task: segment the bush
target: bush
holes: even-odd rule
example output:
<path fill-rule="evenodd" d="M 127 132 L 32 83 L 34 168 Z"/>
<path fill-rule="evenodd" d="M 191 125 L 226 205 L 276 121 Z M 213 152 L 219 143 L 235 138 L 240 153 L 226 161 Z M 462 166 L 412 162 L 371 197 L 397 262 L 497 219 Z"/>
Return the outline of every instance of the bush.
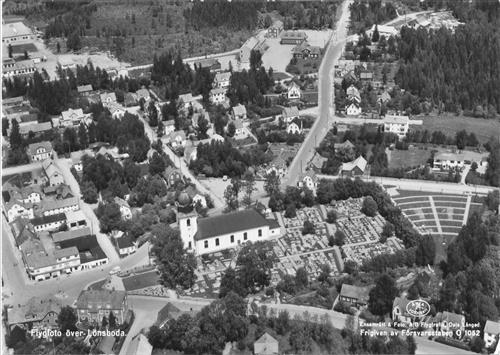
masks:
<path fill-rule="evenodd" d="M 361 211 L 366 215 L 370 217 L 374 217 L 378 211 L 378 207 L 377 204 L 374 199 L 370 196 L 366 196 L 363 201 L 363 203 Z"/>
<path fill-rule="evenodd" d="M 336 211 L 332 210 L 330 210 L 329 212 L 328 210 L 326 221 L 331 224 L 335 223 L 338 217 Z"/>
<path fill-rule="evenodd" d="M 347 314 L 354 315 L 356 312 L 350 304 L 346 302 L 342 301 L 338 301 L 334 308 L 334 310 L 339 312 Z"/>
<path fill-rule="evenodd" d="M 315 232 L 315 228 L 313 223 L 308 220 L 304 221 L 302 232 L 302 235 L 310 234 L 314 234 Z"/>

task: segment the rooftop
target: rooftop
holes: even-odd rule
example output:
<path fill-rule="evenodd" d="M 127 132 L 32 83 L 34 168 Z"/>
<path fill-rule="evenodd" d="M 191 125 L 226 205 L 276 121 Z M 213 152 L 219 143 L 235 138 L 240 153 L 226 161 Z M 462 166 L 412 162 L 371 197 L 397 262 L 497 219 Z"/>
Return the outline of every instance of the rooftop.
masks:
<path fill-rule="evenodd" d="M 53 312 L 57 313 L 61 310 L 61 305 L 59 301 L 54 298 L 47 299 L 39 297 L 33 297 L 24 304 L 19 307 L 8 308 L 8 324 L 11 325 L 18 324 L 26 322 L 31 322 L 43 319 L 48 313 Z"/>
<path fill-rule="evenodd" d="M 350 171 L 357 167 L 362 171 L 363 171 L 366 169 L 367 161 L 361 156 L 360 156 L 353 161 L 345 163 L 342 164 L 341 170 L 344 171 Z"/>
<path fill-rule="evenodd" d="M 13 22 L 15 23 L 3 24 L 2 25 L 2 37 L 5 38 L 28 35 L 28 36 L 33 34 L 31 30 L 22 22 Z"/>
<path fill-rule="evenodd" d="M 50 122 L 44 122 L 40 123 L 34 123 L 27 125 L 23 125 L 19 127 L 19 130 L 21 135 L 25 135 L 29 134 L 30 131 L 34 133 L 38 133 L 48 131 L 52 129 L 52 123 Z"/>
<path fill-rule="evenodd" d="M 384 123 L 393 124 L 408 124 L 409 122 L 409 118 L 408 116 L 400 115 L 386 115 L 383 120 Z"/>
<path fill-rule="evenodd" d="M 91 231 L 89 227 L 83 227 L 85 228 L 81 228 L 73 230 L 57 232 L 52 234 L 52 238 L 55 244 L 56 243 L 57 243 L 68 240 L 81 237 L 90 236 L 91 235 Z"/>
<path fill-rule="evenodd" d="M 45 152 L 52 152 L 53 148 L 52 147 L 52 143 L 47 141 L 42 141 L 44 142 L 34 143 L 30 144 L 28 147 L 28 152 L 31 156 L 32 155 L 36 154 L 38 149 L 43 148 Z"/>
<path fill-rule="evenodd" d="M 486 333 L 493 334 L 497 335 L 500 334 L 500 323 L 489 320 L 487 320 L 484 327 L 484 332 Z"/>
<path fill-rule="evenodd" d="M 237 211 L 229 213 L 211 217 L 202 218 L 198 220 L 198 231 L 194 238 L 197 240 L 201 240 L 211 238 L 217 236 L 238 232 L 261 227 L 268 226 L 269 224 L 267 220 L 255 210 L 251 209 L 249 210 Z"/>
<path fill-rule="evenodd" d="M 341 296 L 356 299 L 358 300 L 367 302 L 368 301 L 370 288 L 368 287 L 362 287 L 346 284 L 342 284 L 342 286 L 340 294 Z"/>
<path fill-rule="evenodd" d="M 464 151 L 452 152 L 439 152 L 435 154 L 434 159 L 436 161 L 445 161 L 450 160 L 457 161 L 461 161 L 480 162 L 484 160 L 488 157 L 489 153 L 485 152 L 486 153 L 473 152 L 475 151 L 462 150 Z"/>
<path fill-rule="evenodd" d="M 57 214 L 46 216 L 36 217 L 32 219 L 31 220 L 32 225 L 37 226 L 56 222 L 61 221 L 65 221 L 67 216 L 63 213 L 59 213 L 61 214 Z"/>
<path fill-rule="evenodd" d="M 91 311 L 98 312 L 99 309 L 106 309 L 117 310 L 122 309 L 124 302 L 126 298 L 126 291 L 96 290 L 83 290 L 78 297 L 76 304 L 76 309 L 87 309 Z"/>

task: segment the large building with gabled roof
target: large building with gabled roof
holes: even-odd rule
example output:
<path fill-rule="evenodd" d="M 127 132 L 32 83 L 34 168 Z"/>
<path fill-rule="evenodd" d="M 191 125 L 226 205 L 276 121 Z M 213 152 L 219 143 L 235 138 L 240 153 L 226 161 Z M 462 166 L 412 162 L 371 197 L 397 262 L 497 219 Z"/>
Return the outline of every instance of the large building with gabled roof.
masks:
<path fill-rule="evenodd" d="M 268 220 L 254 209 L 250 209 L 209 217 L 199 219 L 196 213 L 179 214 L 178 221 L 181 235 L 185 248 L 198 255 L 202 255 L 236 247 L 247 242 L 255 242 L 265 240 L 280 235 L 281 231 L 279 225 L 272 220 Z"/>

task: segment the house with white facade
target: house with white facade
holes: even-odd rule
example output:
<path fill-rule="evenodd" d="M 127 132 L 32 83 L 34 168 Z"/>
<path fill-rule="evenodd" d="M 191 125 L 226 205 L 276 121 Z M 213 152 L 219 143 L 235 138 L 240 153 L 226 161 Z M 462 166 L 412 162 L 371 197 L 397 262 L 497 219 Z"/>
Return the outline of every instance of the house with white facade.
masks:
<path fill-rule="evenodd" d="M 109 92 L 111 93 L 104 93 L 100 94 L 100 99 L 101 103 L 105 106 L 110 105 L 117 103 L 117 99 L 115 93 L 113 92 Z"/>
<path fill-rule="evenodd" d="M 30 222 L 33 226 L 34 232 L 51 231 L 57 229 L 66 223 L 66 217 L 64 213 L 57 214 L 31 218 Z"/>
<path fill-rule="evenodd" d="M 87 117 L 88 116 L 84 114 L 82 109 L 71 109 L 61 112 L 61 119 L 59 123 L 60 126 L 64 127 L 68 127 L 79 126 L 81 122 L 86 120 Z"/>
<path fill-rule="evenodd" d="M 85 321 L 91 324 L 102 324 L 102 319 L 105 317 L 109 318 L 110 313 L 113 312 L 118 325 L 124 322 L 128 310 L 127 295 L 126 291 L 104 290 L 83 290 L 78 297 L 75 307 L 79 322 Z"/>
<path fill-rule="evenodd" d="M 122 232 L 120 237 L 114 239 L 116 247 L 120 256 L 120 257 L 124 257 L 134 253 L 137 251 L 137 244 L 129 235 Z"/>
<path fill-rule="evenodd" d="M 226 89 L 229 87 L 230 83 L 231 76 L 231 72 L 217 72 L 214 78 L 213 85 L 213 89 L 218 88 Z"/>
<path fill-rule="evenodd" d="M 290 107 L 284 107 L 282 112 L 282 116 L 283 120 L 285 123 L 289 123 L 299 118 L 300 114 L 298 109 L 297 106 L 292 106 Z"/>
<path fill-rule="evenodd" d="M 409 117 L 402 115 L 386 115 L 383 120 L 384 126 L 384 132 L 396 134 L 400 140 L 404 138 L 408 132 L 409 128 Z"/>
<path fill-rule="evenodd" d="M 287 98 L 290 100 L 300 100 L 302 96 L 302 92 L 299 86 L 294 82 L 292 82 L 289 86 L 287 90 Z"/>
<path fill-rule="evenodd" d="M 279 236 L 281 232 L 279 225 L 275 220 L 268 220 L 253 209 L 238 211 L 225 214 L 203 218 L 198 218 L 197 213 L 178 214 L 178 222 L 182 239 L 185 248 L 197 255 L 201 255 L 232 248 L 235 248 L 243 243 L 260 241 L 275 236 Z"/>
<path fill-rule="evenodd" d="M 166 120 L 168 121 L 164 121 L 164 134 L 165 136 L 169 136 L 171 133 L 175 131 L 175 121 L 173 120 Z"/>
<path fill-rule="evenodd" d="M 345 109 L 348 116 L 356 116 L 360 115 L 362 111 L 360 105 L 357 101 L 353 100 L 353 101 L 348 102 Z"/>
<path fill-rule="evenodd" d="M 483 335 L 483 339 L 485 343 L 485 347 L 488 348 L 492 347 L 495 344 L 500 341 L 500 323 L 491 320 L 487 320 L 484 327 Z"/>
<path fill-rule="evenodd" d="M 438 170 L 448 170 L 454 168 L 462 169 L 466 167 L 470 167 L 474 162 L 478 165 L 477 172 L 481 174 L 484 174 L 488 165 L 487 159 L 490 154 L 486 152 L 482 153 L 472 151 L 464 150 L 462 151 L 453 151 L 439 152 L 434 155 L 433 169 Z"/>
<path fill-rule="evenodd" d="M 119 206 L 121 215 L 122 217 L 123 218 L 127 220 L 132 218 L 132 212 L 129 204 L 128 203 L 128 202 L 121 198 L 117 197 L 115 197 L 114 200 L 115 203 Z"/>
<path fill-rule="evenodd" d="M 180 131 L 175 131 L 171 133 L 169 137 L 170 139 L 170 143 L 173 148 L 184 147 L 186 143 L 186 136 L 184 131 L 182 130 L 178 130 Z"/>
<path fill-rule="evenodd" d="M 296 122 L 292 122 L 287 125 L 286 132 L 289 134 L 301 134 L 302 132 L 302 122 L 300 122 L 300 127 Z"/>
<path fill-rule="evenodd" d="M 33 143 L 28 146 L 27 151 L 30 161 L 34 162 L 38 161 L 42 161 L 51 157 L 53 153 L 53 148 L 51 142 L 45 141 L 37 143 Z"/>
<path fill-rule="evenodd" d="M 315 191 L 318 183 L 318 178 L 313 170 L 307 170 L 307 171 L 299 176 L 298 187 L 307 187 L 310 191 Z"/>
<path fill-rule="evenodd" d="M 12 222 L 16 219 L 20 217 L 26 218 L 30 219 L 34 217 L 34 209 L 32 203 L 25 203 L 16 199 L 12 199 L 4 204 L 4 209 L 7 213 L 7 218 L 8 222 Z"/>
<path fill-rule="evenodd" d="M 57 199 L 53 200 L 49 199 L 45 199 L 41 202 L 40 207 L 41 212 L 43 216 L 47 216 L 59 214 L 63 214 L 66 212 L 79 210 L 79 200 L 76 196 L 63 199 Z"/>
<path fill-rule="evenodd" d="M 210 89 L 209 97 L 212 104 L 216 105 L 224 103 L 226 100 L 226 95 L 227 89 L 218 87 L 211 90 Z"/>
<path fill-rule="evenodd" d="M 54 161 L 50 159 L 47 159 L 42 162 L 42 167 L 46 178 L 49 183 L 50 186 L 56 186 L 62 184 L 65 182 L 64 177 L 62 173 L 59 169 L 54 163 Z"/>
<path fill-rule="evenodd" d="M 245 106 L 241 104 L 237 104 L 239 105 L 233 107 L 232 110 L 232 118 L 235 120 L 239 119 L 242 120 L 246 120 L 247 118 L 247 111 Z"/>

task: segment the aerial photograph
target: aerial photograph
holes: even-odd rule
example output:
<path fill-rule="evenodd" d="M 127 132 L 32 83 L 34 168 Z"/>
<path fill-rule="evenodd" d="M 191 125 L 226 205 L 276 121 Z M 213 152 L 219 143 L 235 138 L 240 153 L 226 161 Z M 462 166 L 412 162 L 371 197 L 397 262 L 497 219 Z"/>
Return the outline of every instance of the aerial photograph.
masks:
<path fill-rule="evenodd" d="M 1 192 L 1 355 L 213 355 L 338 355 L 393 354 L 454 355 L 500 353 L 500 0 L 2 0 Z"/>

